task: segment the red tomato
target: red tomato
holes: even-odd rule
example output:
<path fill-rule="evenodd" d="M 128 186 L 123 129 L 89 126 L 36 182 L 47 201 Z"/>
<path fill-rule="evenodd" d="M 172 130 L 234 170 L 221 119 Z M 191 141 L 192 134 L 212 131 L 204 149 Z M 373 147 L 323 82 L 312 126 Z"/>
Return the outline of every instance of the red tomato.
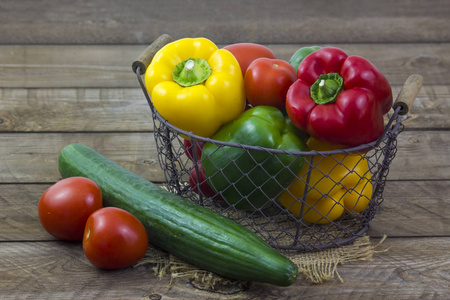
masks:
<path fill-rule="evenodd" d="M 87 219 L 92 213 L 102 207 L 102 194 L 100 189 L 96 183 L 90 179 L 82 177 L 70 177 L 59 181 L 47 189 L 41 197 L 38 206 L 39 220 L 46 231 L 59 239 L 71 241 L 81 241 Z"/>
<path fill-rule="evenodd" d="M 274 106 L 281 110 L 285 110 L 286 95 L 289 88 L 297 78 L 296 71 L 292 65 L 285 61 L 277 59 L 260 58 L 253 61 L 248 68 L 245 74 L 244 80 L 245 90 L 248 102 L 253 106 L 263 105 Z"/>
<path fill-rule="evenodd" d="M 264 57 L 269 58 L 275 59 L 276 57 L 274 53 L 267 47 L 259 44 L 251 43 L 237 43 L 235 44 L 228 45 L 222 48 L 231 52 L 235 57 L 240 65 L 243 76 L 244 76 L 246 71 L 248 67 L 255 59 Z"/>
<path fill-rule="evenodd" d="M 89 218 L 86 224 L 83 239 L 83 248 L 86 258 L 94 265 L 103 269 L 120 269 L 131 265 L 139 261 L 145 254 L 148 248 L 148 238 L 146 230 L 142 223 L 134 216 L 125 210 L 113 207 L 105 207 L 93 213 Z"/>

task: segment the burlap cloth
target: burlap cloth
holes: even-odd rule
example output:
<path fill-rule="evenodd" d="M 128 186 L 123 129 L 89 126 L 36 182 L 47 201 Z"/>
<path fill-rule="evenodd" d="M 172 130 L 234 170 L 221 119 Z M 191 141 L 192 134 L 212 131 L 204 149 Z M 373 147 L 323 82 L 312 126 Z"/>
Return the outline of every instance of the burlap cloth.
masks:
<path fill-rule="evenodd" d="M 287 256 L 298 266 L 299 272 L 299 280 L 302 276 L 307 280 L 317 284 L 335 278 L 343 282 L 343 278 L 339 275 L 338 266 L 353 261 L 371 260 L 374 253 L 379 252 L 375 249 L 384 241 L 385 237 L 378 244 L 373 244 L 370 240 L 369 236 L 365 235 L 354 240 L 353 244 L 317 251 L 291 253 Z M 186 263 L 167 253 L 152 247 L 150 247 L 146 255 L 135 267 L 146 265 L 151 265 L 156 275 L 162 279 L 168 277 L 169 287 L 176 278 L 187 278 L 193 286 L 200 289 L 217 292 L 232 293 L 238 292 L 247 289 L 251 283 L 232 280 L 227 279 L 221 276 Z"/>

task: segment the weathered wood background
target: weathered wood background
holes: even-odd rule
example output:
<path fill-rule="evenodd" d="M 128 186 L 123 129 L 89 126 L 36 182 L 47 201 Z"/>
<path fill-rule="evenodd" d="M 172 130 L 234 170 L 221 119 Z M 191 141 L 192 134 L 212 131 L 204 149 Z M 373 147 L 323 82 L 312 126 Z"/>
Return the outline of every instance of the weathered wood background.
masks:
<path fill-rule="evenodd" d="M 434 1 L 287 1 L 183 1 L 163 0 L 146 1 L 102 0 L 96 1 L 0 0 L 0 298 L 61 299 L 99 298 L 150 299 L 447 299 L 450 293 L 450 217 L 450 4 L 448 0 Z M 288 289 L 256 284 L 247 292 L 228 296 L 199 291 L 180 278 L 169 290 L 167 281 L 154 276 L 152 270 L 146 267 L 105 273 L 94 268 L 85 260 L 80 244 L 59 242 L 44 231 L 37 220 L 37 204 L 41 194 L 59 178 L 56 162 L 59 151 L 72 141 L 86 144 L 151 181 L 162 182 L 163 175 L 158 165 L 149 109 L 131 68 L 132 61 L 161 33 L 168 33 L 175 38 L 205 36 L 220 45 L 246 41 L 264 44 L 271 48 L 279 58 L 288 59 L 300 46 L 317 44 L 336 46 L 369 59 L 386 75 L 396 96 L 409 74 L 418 73 L 424 77 L 424 85 L 404 122 L 406 130 L 399 136 L 397 156 L 390 169 L 382 206 L 372 223 L 369 233 L 374 243 L 386 234 L 388 238 L 380 248 L 390 250 L 376 254 L 373 260 L 350 263 L 337 267 L 345 282 L 333 280 L 314 286 L 302 279 Z"/>

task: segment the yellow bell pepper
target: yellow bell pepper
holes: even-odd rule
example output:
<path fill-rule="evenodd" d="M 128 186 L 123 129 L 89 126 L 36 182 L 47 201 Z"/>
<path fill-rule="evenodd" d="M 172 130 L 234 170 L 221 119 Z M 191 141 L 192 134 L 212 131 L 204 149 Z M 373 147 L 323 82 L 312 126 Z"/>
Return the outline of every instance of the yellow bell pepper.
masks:
<path fill-rule="evenodd" d="M 218 129 L 222 125 L 234 119 L 244 111 L 246 101 L 243 76 L 236 58 L 227 50 L 218 48 L 213 42 L 205 38 L 185 38 L 173 42 L 166 45 L 157 52 L 145 73 L 145 84 L 154 106 L 161 116 L 174 125 L 179 128 L 203 137 L 211 137 Z"/>
<path fill-rule="evenodd" d="M 278 200 L 285 207 L 291 212 L 298 217 L 302 214 L 301 219 L 307 222 L 314 223 L 325 224 L 335 220 L 341 216 L 344 212 L 351 213 L 360 213 L 366 208 L 370 201 L 373 191 L 367 159 L 364 154 L 354 153 L 348 154 L 342 153 L 328 156 L 313 156 L 311 162 L 311 157 L 305 157 L 305 163 L 298 175 L 298 180 L 294 181 L 287 190 L 282 193 Z M 313 138 L 309 138 L 307 144 L 310 150 L 325 151 L 339 149 L 339 146 L 334 146 L 320 142 Z M 312 167 L 306 196 L 303 203 L 302 199 L 305 193 L 305 188 L 310 164 Z"/>

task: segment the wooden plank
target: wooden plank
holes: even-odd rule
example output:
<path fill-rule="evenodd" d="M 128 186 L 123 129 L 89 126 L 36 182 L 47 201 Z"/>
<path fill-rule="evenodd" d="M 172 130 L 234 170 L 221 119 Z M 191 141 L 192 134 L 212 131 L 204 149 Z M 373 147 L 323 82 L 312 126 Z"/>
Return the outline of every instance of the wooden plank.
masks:
<path fill-rule="evenodd" d="M 366 299 L 444 299 L 450 294 L 449 279 L 450 269 L 449 237 L 445 238 L 388 238 L 382 245 L 379 250 L 386 249 L 390 250 L 375 255 L 372 261 L 351 263 L 338 266 L 338 270 L 344 281 L 343 285 L 337 286 L 331 282 L 321 285 L 318 289 L 328 296 L 325 298 L 336 299 L 349 298 Z"/>
<path fill-rule="evenodd" d="M 54 182 L 61 179 L 57 168 L 57 161 L 60 150 L 65 146 L 72 143 L 81 143 L 96 150 L 130 170 L 151 181 L 163 181 L 164 177 L 157 161 L 157 152 L 153 134 L 144 132 L 120 133 L 88 134 L 76 133 L 72 134 L 62 133 L 40 134 L 8 134 L 0 135 L 0 158 L 0 172 L 5 172 L 1 177 L 0 182 Z"/>
<path fill-rule="evenodd" d="M 55 240 L 55 238 L 45 231 L 45 229 L 41 226 L 38 215 L 38 204 L 41 196 L 51 184 L 17 184 L 7 185 L 0 184 L 0 207 L 2 207 L 0 214 L 0 241 L 32 241 Z"/>
<path fill-rule="evenodd" d="M 143 91 L 139 88 L 111 89 L 107 88 L 97 89 L 72 88 L 64 89 L 0 89 L 0 132 L 78 132 L 85 131 L 89 132 L 116 131 L 153 131 L 153 125 L 151 117 L 151 111 L 146 101 Z M 442 85 L 423 86 L 408 116 L 403 118 L 406 129 L 450 129 L 450 86 Z M 393 93 L 396 97 L 400 91 L 401 86 L 393 86 Z"/>
<path fill-rule="evenodd" d="M 375 254 L 371 261 L 357 261 L 338 266 L 338 272 L 345 282 L 341 282 L 336 278 L 318 285 L 310 283 L 300 275 L 296 283 L 286 288 L 256 283 L 251 284 L 248 290 L 234 295 L 217 294 L 197 289 L 191 285 L 188 278 L 175 279 L 170 289 L 168 277 L 159 278 L 155 276 L 150 265 L 113 271 L 101 271 L 92 266 L 85 258 L 80 244 L 74 243 L 51 242 L 15 243 L 0 243 L 0 277 L 0 298 L 67 299 L 93 298 L 124 299 L 138 299 L 155 297 L 155 299 L 288 299 L 340 299 L 344 298 L 371 299 L 443 299 L 450 293 L 449 283 L 450 265 L 449 238 L 388 238 L 377 250 L 389 250 Z"/>
<path fill-rule="evenodd" d="M 164 176 L 157 161 L 157 155 L 158 151 L 152 133 L 142 132 L 135 132 L 131 133 L 93 133 L 89 134 L 73 133 L 8 133 L 0 134 L 0 158 L 0 183 L 37 182 L 47 183 L 56 181 L 59 177 L 56 163 L 60 150 L 65 146 L 71 143 L 78 142 L 89 146 L 132 171 L 151 181 L 158 182 L 164 181 Z M 446 180 L 450 179 L 449 163 L 450 159 L 450 131 L 405 131 L 399 135 L 397 154 L 390 167 L 388 179 L 393 180 Z M 188 162 L 183 159 L 183 164 Z"/>
<path fill-rule="evenodd" d="M 380 207 L 371 224 L 368 234 L 373 237 L 381 237 L 385 235 L 392 237 L 402 237 L 409 236 L 413 237 L 430 236 L 450 236 L 450 219 L 447 213 L 450 209 L 450 186 L 449 181 L 388 181 L 383 195 L 385 200 Z M 54 238 L 43 229 L 39 222 L 37 207 L 40 197 L 51 184 L 0 184 L 0 233 L 0 241 L 38 241 L 53 240 Z"/>
<path fill-rule="evenodd" d="M 450 236 L 450 218 L 448 214 L 450 210 L 450 183 L 447 179 L 446 181 L 387 181 L 383 195 L 384 200 L 381 204 L 377 213 L 371 223 L 368 234 L 373 237 L 381 237 L 384 235 L 391 237 L 401 237 L 412 236 L 416 237 L 425 236 Z"/>
<path fill-rule="evenodd" d="M 89 132 L 110 131 L 153 131 L 153 123 L 151 110 L 141 89 L 87 89 L 81 88 L 75 89 L 0 89 L 0 131 L 9 132 L 78 132 L 85 131 Z"/>
<path fill-rule="evenodd" d="M 36 88 L 51 87 L 139 87 L 138 81 L 132 71 L 131 64 L 146 47 L 130 46 L 57 46 L 27 45 L 23 46 L 1 46 L 0 57 L 0 80 L 0 87 Z"/>
<path fill-rule="evenodd" d="M 78 87 L 87 88 L 91 87 L 96 88 L 108 87 L 113 88 L 140 88 L 137 80 L 131 69 L 131 64 L 146 47 L 146 45 L 94 45 L 90 46 L 82 45 L 0 45 L 0 88 L 74 88 Z M 450 85 L 450 72 L 448 66 L 450 59 L 450 43 L 388 44 L 334 44 L 328 41 L 321 46 L 330 45 L 341 48 L 350 54 L 364 56 L 380 69 L 392 85 L 402 85 L 408 76 L 414 73 L 419 73 L 424 77 L 426 85 Z M 300 47 L 312 44 L 267 44 L 279 58 L 288 60 L 295 51 Z"/>
<path fill-rule="evenodd" d="M 417 96 L 415 101 L 408 114 L 402 117 L 402 122 L 407 130 L 414 129 L 433 129 L 448 130 L 450 127 L 450 118 L 448 117 L 450 114 L 450 85 L 430 86 L 424 85 Z M 400 91 L 398 87 L 393 87 L 393 93 L 396 97 Z"/>
<path fill-rule="evenodd" d="M 450 179 L 450 170 L 449 166 L 450 156 L 450 131 L 405 131 L 398 136 L 398 143 L 396 156 L 390 166 L 389 177 L 390 180 L 433 180 Z"/>
<path fill-rule="evenodd" d="M 144 297 L 151 294 L 154 287 L 159 285 L 167 290 L 167 283 L 161 284 L 150 268 L 145 267 L 135 268 L 129 268 L 117 271 L 108 272 L 97 269 L 88 262 L 84 256 L 81 244 L 75 243 L 51 242 L 53 243 L 0 243 L 1 261 L 0 273 L 2 278 L 0 285 L 0 298 L 4 298 L 63 299 L 73 299 L 104 298 L 116 299 L 122 297 Z"/>
<path fill-rule="evenodd" d="M 211 2 L 206 0 L 196 1 L 194 5 L 187 7 L 174 0 L 134 1 L 117 0 L 92 2 L 88 1 L 63 2 L 51 0 L 40 1 L 38 6 L 31 0 L 19 1 L 8 0 L 1 3 L 0 20 L 0 44 L 121 44 L 146 43 L 154 39 L 163 32 L 173 33 L 176 37 L 206 36 L 215 40 L 219 43 L 229 43 L 243 41 L 266 43 L 339 42 L 366 43 L 401 42 L 446 42 L 450 40 L 449 29 L 449 8 L 446 0 L 435 0 L 432 5 L 422 2 L 412 5 L 410 1 L 358 1 L 332 2 L 321 0 L 312 2 L 284 0 L 276 1 L 242 1 L 236 0 Z"/>

